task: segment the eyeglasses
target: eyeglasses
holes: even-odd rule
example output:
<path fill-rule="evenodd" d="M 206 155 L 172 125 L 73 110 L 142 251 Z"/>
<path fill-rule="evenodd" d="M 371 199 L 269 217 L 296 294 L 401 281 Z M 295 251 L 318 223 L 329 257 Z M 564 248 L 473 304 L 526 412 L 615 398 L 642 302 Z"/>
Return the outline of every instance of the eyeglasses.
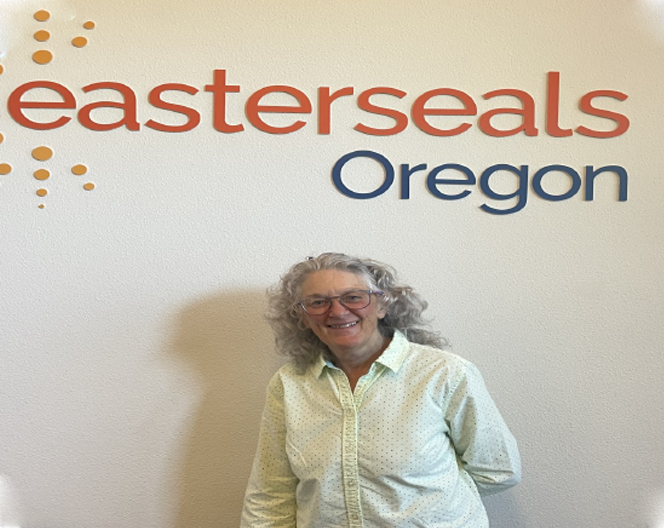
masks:
<path fill-rule="evenodd" d="M 323 315 L 331 309 L 333 299 L 337 299 L 340 304 L 350 310 L 356 310 L 366 308 L 371 302 L 371 298 L 372 294 L 383 296 L 384 292 L 377 290 L 351 290 L 341 295 L 328 297 L 324 296 L 314 296 L 306 298 L 297 304 L 309 315 Z"/>

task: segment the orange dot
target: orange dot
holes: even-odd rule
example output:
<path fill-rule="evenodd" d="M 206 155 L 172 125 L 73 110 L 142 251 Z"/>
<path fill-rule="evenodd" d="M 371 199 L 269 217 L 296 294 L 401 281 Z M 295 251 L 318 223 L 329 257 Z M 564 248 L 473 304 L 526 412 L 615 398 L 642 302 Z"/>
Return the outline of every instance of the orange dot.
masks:
<path fill-rule="evenodd" d="M 32 57 L 34 62 L 41 64 L 48 64 L 53 59 L 53 55 L 50 51 L 46 50 L 39 50 L 34 53 Z"/>
<path fill-rule="evenodd" d="M 2 163 L 1 165 L 0 163 L 0 175 L 5 175 L 10 173 L 12 169 L 11 165 L 10 165 L 6 163 Z"/>
<path fill-rule="evenodd" d="M 34 36 L 35 40 L 40 41 L 38 42 L 43 42 L 47 41 L 50 37 L 51 36 L 49 32 L 45 30 L 40 30 L 36 32 L 35 32 Z"/>
<path fill-rule="evenodd" d="M 43 209 L 44 209 L 44 204 L 40 204 L 38 207 L 38 208 Z"/>
<path fill-rule="evenodd" d="M 0 65 L 0 76 L 4 71 L 4 69 L 2 65 Z"/>
<path fill-rule="evenodd" d="M 79 37 L 75 37 L 72 41 L 72 45 L 78 48 L 81 48 L 87 45 L 88 42 L 86 38 L 81 36 L 77 36 Z"/>
<path fill-rule="evenodd" d="M 88 21 L 84 23 L 83 26 L 85 29 L 90 30 L 95 28 L 95 22 L 91 21 Z"/>
<path fill-rule="evenodd" d="M 83 187 L 86 191 L 90 191 L 94 189 L 95 187 L 94 183 L 89 182 L 85 184 L 84 183 Z"/>
<path fill-rule="evenodd" d="M 32 157 L 40 161 L 45 161 L 51 158 L 53 154 L 52 149 L 46 146 L 40 146 L 33 149 L 32 153 Z"/>
<path fill-rule="evenodd" d="M 87 172 L 87 168 L 85 165 L 81 164 L 77 164 L 71 168 L 71 172 L 76 175 L 82 175 L 86 173 Z"/>
<path fill-rule="evenodd" d="M 2 133 L 0 133 L 0 142 L 1 144 L 4 140 L 4 137 Z"/>
<path fill-rule="evenodd" d="M 36 191 L 36 195 L 42 197 L 46 196 L 48 193 L 47 189 L 41 188 Z"/>
<path fill-rule="evenodd" d="M 43 22 L 49 20 L 50 16 L 49 12 L 45 10 L 40 10 L 36 12 L 35 11 L 34 18 L 38 21 L 39 21 Z"/>
<path fill-rule="evenodd" d="M 50 173 L 48 170 L 44 169 L 39 169 L 34 172 L 34 175 L 35 179 L 44 181 L 50 177 Z"/>

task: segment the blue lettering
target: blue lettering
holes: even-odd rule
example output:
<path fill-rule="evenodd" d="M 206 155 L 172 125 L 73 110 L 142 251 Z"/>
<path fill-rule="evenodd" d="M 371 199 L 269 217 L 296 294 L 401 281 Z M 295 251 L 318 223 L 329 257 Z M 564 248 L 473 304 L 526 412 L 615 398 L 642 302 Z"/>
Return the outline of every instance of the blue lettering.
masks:
<path fill-rule="evenodd" d="M 594 197 L 594 180 L 597 175 L 603 172 L 614 172 L 618 177 L 619 183 L 618 201 L 627 201 L 627 182 L 628 178 L 626 170 L 622 166 L 612 165 L 601 167 L 595 170 L 592 165 L 587 165 L 585 175 L 585 201 L 592 201 Z"/>
<path fill-rule="evenodd" d="M 357 199 L 368 199 L 376 197 L 382 194 L 389 189 L 394 180 L 394 169 L 388 159 L 374 151 L 362 150 L 349 153 L 341 157 L 335 164 L 332 170 L 332 178 L 334 186 L 343 194 L 349 197 Z M 359 157 L 365 157 L 373 159 L 382 165 L 385 175 L 384 183 L 374 191 L 367 193 L 358 193 L 348 188 L 342 181 L 341 172 L 344 165 L 349 161 Z"/>
<path fill-rule="evenodd" d="M 579 191 L 582 182 L 578 172 L 570 167 L 563 165 L 549 165 L 538 170 L 533 177 L 532 184 L 535 193 L 544 199 L 551 201 L 563 201 L 573 196 Z M 568 175 L 572 182 L 570 189 L 562 195 L 553 195 L 545 192 L 541 184 L 542 179 L 547 173 L 553 171 L 563 172 Z"/>
<path fill-rule="evenodd" d="M 445 164 L 434 168 L 427 177 L 426 185 L 429 191 L 437 198 L 447 200 L 457 200 L 467 196 L 472 192 L 469 190 L 465 190 L 457 194 L 451 195 L 445 194 L 436 188 L 436 185 L 475 185 L 476 178 L 473 172 L 467 167 L 457 164 Z M 465 175 L 465 179 L 461 180 L 442 178 L 435 178 L 439 173 L 447 169 L 451 169 L 459 171 Z"/>
<path fill-rule="evenodd" d="M 528 179 L 528 165 L 523 165 L 519 168 L 506 164 L 497 164 L 486 169 L 482 174 L 480 178 L 480 188 L 487 197 L 497 200 L 506 200 L 517 197 L 519 201 L 512 208 L 506 209 L 496 209 L 484 204 L 479 208 L 492 214 L 503 215 L 514 213 L 525 207 L 527 201 Z M 518 187 L 514 192 L 507 194 L 500 194 L 494 191 L 489 184 L 491 175 L 499 171 L 504 171 L 514 173 L 518 178 Z"/>

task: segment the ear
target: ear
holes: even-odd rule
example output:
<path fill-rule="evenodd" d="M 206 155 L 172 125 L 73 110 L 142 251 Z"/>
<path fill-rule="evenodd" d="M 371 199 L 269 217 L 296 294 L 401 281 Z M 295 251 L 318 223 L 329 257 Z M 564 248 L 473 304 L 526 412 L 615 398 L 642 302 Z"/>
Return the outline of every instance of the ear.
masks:
<path fill-rule="evenodd" d="M 382 302 L 378 302 L 376 309 L 376 314 L 378 319 L 382 320 L 386 315 L 387 311 L 385 307 Z"/>

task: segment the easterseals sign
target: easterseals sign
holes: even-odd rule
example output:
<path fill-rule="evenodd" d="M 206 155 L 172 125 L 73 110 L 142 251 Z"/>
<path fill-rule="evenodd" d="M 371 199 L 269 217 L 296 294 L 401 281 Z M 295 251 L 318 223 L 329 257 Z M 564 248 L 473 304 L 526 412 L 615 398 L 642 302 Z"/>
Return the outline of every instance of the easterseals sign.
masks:
<path fill-rule="evenodd" d="M 448 87 L 435 88 L 418 95 L 407 109 L 399 104 L 408 94 L 402 89 L 391 87 L 372 87 L 356 94 L 352 85 L 334 89 L 328 86 L 317 87 L 315 103 L 304 91 L 289 85 L 269 85 L 256 90 L 244 99 L 240 85 L 229 83 L 226 69 L 213 71 L 213 82 L 203 87 L 212 97 L 212 127 L 221 134 L 240 134 L 249 126 L 268 134 L 281 135 L 294 133 L 311 124 L 306 116 L 313 116 L 317 135 L 332 134 L 334 109 L 353 101 L 360 112 L 388 117 L 389 125 L 380 128 L 364 123 L 361 114 L 352 130 L 371 136 L 395 136 L 412 126 L 431 136 L 448 137 L 462 135 L 475 126 L 487 136 L 499 138 L 521 134 L 532 137 L 542 135 L 559 138 L 577 135 L 598 139 L 615 138 L 627 132 L 631 123 L 625 114 L 604 108 L 601 102 L 610 99 L 623 103 L 628 97 L 624 92 L 605 89 L 591 90 L 580 98 L 579 107 L 583 114 L 604 120 L 606 127 L 598 130 L 581 121 L 572 128 L 563 128 L 559 123 L 561 81 L 559 72 L 548 72 L 546 98 L 540 105 L 527 91 L 511 88 L 491 90 L 481 96 L 486 102 L 501 96 L 510 96 L 519 102 L 516 107 L 489 108 L 481 112 L 475 99 L 464 91 Z M 183 133 L 198 127 L 203 119 L 196 108 L 169 101 L 168 93 L 179 92 L 197 97 L 200 88 L 182 83 L 163 83 L 151 89 L 146 97 L 149 107 L 176 114 L 180 122 L 176 124 L 159 121 L 155 115 L 142 123 L 138 120 L 139 99 L 131 86 L 115 81 L 95 82 L 82 87 L 79 91 L 93 96 L 100 92 L 116 91 L 120 100 L 96 100 L 79 105 L 80 95 L 65 85 L 54 81 L 38 80 L 21 84 L 10 93 L 7 103 L 9 114 L 18 125 L 35 130 L 51 130 L 69 125 L 75 116 L 78 123 L 89 130 L 107 131 L 123 127 L 137 132 L 143 127 L 169 133 Z M 537 196 L 550 201 L 562 201 L 574 196 L 585 182 L 584 200 L 592 201 L 594 197 L 593 182 L 598 175 L 611 173 L 618 179 L 618 201 L 627 200 L 627 171 L 619 165 L 597 167 L 586 165 L 582 175 L 569 166 L 554 164 L 533 171 L 526 165 L 496 164 L 483 171 L 478 178 L 467 166 L 443 162 L 427 172 L 426 187 L 436 199 L 457 200 L 469 195 L 470 191 L 448 192 L 449 186 L 478 186 L 485 195 L 496 200 L 517 199 L 516 205 L 502 209 L 484 205 L 481 209 L 492 214 L 509 214 L 519 211 L 527 204 L 528 180 Z M 360 150 L 343 156 L 332 167 L 332 180 L 336 189 L 348 198 L 369 199 L 378 197 L 393 186 L 396 169 L 385 156 L 377 152 Z M 373 191 L 361 193 L 353 190 L 343 181 L 343 167 L 361 157 L 373 159 L 384 172 L 384 182 Z M 509 194 L 497 193 L 491 186 L 491 176 L 499 171 L 516 175 L 519 189 Z M 408 199 L 410 195 L 410 178 L 414 173 L 428 170 L 426 164 L 410 165 L 400 164 L 399 199 Z M 557 195 L 546 192 L 542 186 L 543 177 L 552 172 L 562 173 L 570 179 L 570 189 Z M 246 122 L 229 122 L 228 108 L 243 103 Z M 119 120 L 101 122 L 95 118 L 95 111 L 104 108 L 119 112 Z M 496 126 L 497 116 L 517 116 L 518 124 L 510 129 Z M 377 105 L 373 96 L 394 98 L 395 106 Z M 536 111 L 545 113 L 546 119 L 542 132 L 535 124 Z M 274 104 L 274 95 L 288 98 L 293 104 Z M 275 124 L 270 116 L 280 115 L 281 123 Z"/>

